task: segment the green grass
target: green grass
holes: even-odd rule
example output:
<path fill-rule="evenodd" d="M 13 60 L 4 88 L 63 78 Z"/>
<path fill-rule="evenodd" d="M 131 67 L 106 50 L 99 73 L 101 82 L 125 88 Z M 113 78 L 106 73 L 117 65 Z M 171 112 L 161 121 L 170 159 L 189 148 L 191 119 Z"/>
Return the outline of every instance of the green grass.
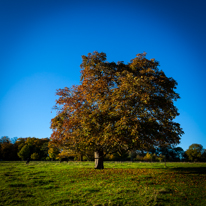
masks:
<path fill-rule="evenodd" d="M 194 205 L 201 206 L 206 205 L 206 163 L 167 163 L 166 169 L 163 163 L 133 163 L 127 162 L 123 163 L 105 162 L 105 170 L 93 170 L 94 162 L 71 162 L 67 163 L 51 162 L 31 162 L 27 165 L 23 162 L 0 162 L 0 205 L 56 205 L 118 205 L 175 205 L 184 206 Z"/>

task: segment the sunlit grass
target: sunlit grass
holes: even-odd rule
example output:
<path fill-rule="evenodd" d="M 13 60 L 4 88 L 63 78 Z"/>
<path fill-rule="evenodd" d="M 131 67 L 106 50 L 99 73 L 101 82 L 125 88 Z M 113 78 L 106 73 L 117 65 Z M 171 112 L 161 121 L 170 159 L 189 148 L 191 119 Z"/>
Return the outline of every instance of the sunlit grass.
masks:
<path fill-rule="evenodd" d="M 162 163 L 137 163 L 127 162 L 123 163 L 117 162 L 105 162 L 105 170 L 93 170 L 94 162 L 65 162 L 61 163 L 57 162 L 31 162 L 27 165 L 23 162 L 0 162 L 0 205 L 182 205 L 206 205 L 206 163 L 167 163 L 167 167 Z"/>

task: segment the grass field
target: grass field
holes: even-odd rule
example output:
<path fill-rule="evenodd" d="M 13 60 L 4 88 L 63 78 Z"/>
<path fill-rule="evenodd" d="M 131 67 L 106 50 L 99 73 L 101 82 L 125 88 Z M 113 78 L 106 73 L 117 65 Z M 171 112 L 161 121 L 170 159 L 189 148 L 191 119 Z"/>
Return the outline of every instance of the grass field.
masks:
<path fill-rule="evenodd" d="M 61 163 L 57 162 L 31 162 L 27 165 L 23 162 L 8 162 L 0 161 L 0 205 L 25 205 L 27 206 L 36 205 L 106 205 L 171 205 L 187 206 L 194 205 L 201 206 L 206 206 L 206 163 L 167 163 L 166 169 L 163 163 L 131 163 L 127 162 L 123 163 L 105 162 L 105 170 L 93 170 L 94 162 L 65 162 Z"/>

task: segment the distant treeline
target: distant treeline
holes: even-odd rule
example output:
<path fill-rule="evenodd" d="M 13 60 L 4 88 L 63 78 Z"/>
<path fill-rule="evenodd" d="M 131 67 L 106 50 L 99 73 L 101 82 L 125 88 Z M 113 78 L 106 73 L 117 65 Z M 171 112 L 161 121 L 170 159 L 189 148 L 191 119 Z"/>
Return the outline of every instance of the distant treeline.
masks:
<path fill-rule="evenodd" d="M 84 154 L 77 154 L 67 150 L 59 148 L 54 147 L 50 142 L 50 138 L 43 138 L 41 139 L 33 137 L 21 138 L 10 138 L 6 136 L 0 137 L 0 160 L 8 161 L 27 160 L 28 158 L 32 160 L 43 160 L 41 161 L 50 160 L 60 160 L 64 158 L 72 160 L 79 161 L 94 160 L 94 155 L 92 152 L 90 155 L 84 156 Z M 151 148 L 147 150 L 143 150 L 123 151 L 121 153 L 117 153 L 106 155 L 104 159 L 107 161 L 151 161 L 149 162 L 156 161 L 185 161 L 202 162 L 206 162 L 206 151 L 201 144 L 193 144 L 185 151 L 180 147 L 169 146 L 165 147 Z"/>

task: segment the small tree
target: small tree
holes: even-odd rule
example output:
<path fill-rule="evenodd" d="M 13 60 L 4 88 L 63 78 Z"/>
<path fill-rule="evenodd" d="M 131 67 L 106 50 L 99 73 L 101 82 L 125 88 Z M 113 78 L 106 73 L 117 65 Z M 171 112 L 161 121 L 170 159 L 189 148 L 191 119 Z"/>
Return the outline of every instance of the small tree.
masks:
<path fill-rule="evenodd" d="M 143 160 L 148 161 L 152 161 L 152 154 L 148 153 L 144 156 Z"/>
<path fill-rule="evenodd" d="M 191 145 L 190 145 L 188 150 L 185 151 L 187 152 L 185 152 L 188 157 L 189 160 L 192 161 L 196 162 L 201 160 L 201 157 L 204 151 L 203 146 L 200 144 L 193 144 Z"/>
<path fill-rule="evenodd" d="M 27 160 L 25 159 L 30 158 L 30 149 L 28 145 L 24 145 L 18 153 L 18 156 L 23 160 Z"/>
<path fill-rule="evenodd" d="M 162 162 L 165 158 L 165 156 L 161 154 L 158 156 L 157 155 L 157 159 L 160 161 L 158 162 Z"/>

